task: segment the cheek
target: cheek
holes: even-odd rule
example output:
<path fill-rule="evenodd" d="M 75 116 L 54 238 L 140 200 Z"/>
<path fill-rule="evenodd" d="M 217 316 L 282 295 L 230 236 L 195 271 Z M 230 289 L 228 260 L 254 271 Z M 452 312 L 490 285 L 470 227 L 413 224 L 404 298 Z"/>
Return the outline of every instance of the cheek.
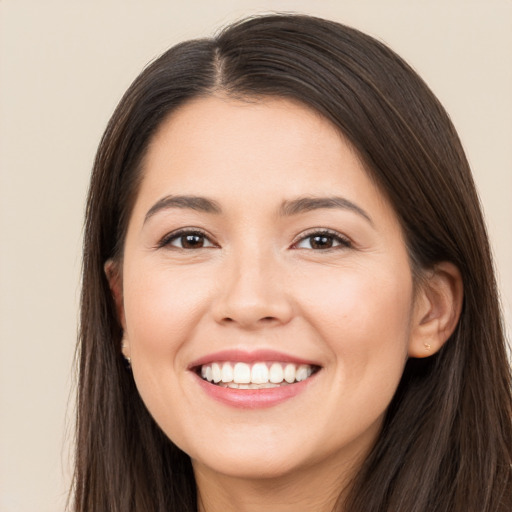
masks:
<path fill-rule="evenodd" d="M 157 365 L 171 362 L 180 363 L 175 357 L 180 348 L 192 335 L 207 304 L 210 291 L 207 284 L 199 277 L 178 269 L 169 270 L 163 266 L 153 265 L 146 271 L 141 271 L 145 266 L 140 265 L 136 267 L 138 272 L 130 272 L 130 266 L 125 274 L 124 289 L 126 324 L 129 337 L 132 360 L 142 359 L 147 360 L 151 359 Z"/>
<path fill-rule="evenodd" d="M 162 266 L 152 265 L 145 267 L 141 264 L 131 266 L 127 264 L 124 276 L 124 284 L 126 327 L 129 342 L 133 376 L 142 399 L 153 417 L 165 432 L 176 442 L 184 439 L 192 426 L 188 424 L 188 411 L 194 406 L 187 401 L 183 386 L 182 375 L 187 372 L 187 360 L 185 356 L 187 343 L 193 337 L 203 316 L 210 291 L 203 280 L 179 269 L 170 270 Z M 133 267 L 138 272 L 130 272 Z"/>
<path fill-rule="evenodd" d="M 363 386 L 378 386 L 386 389 L 386 393 L 393 392 L 401 376 L 406 359 L 410 333 L 410 325 L 412 310 L 412 279 L 405 273 L 396 269 L 396 273 L 388 270 L 384 265 L 385 271 L 379 272 L 375 269 L 359 268 L 344 272 L 329 272 L 329 279 L 322 279 L 320 275 L 315 279 L 309 280 L 302 313 L 315 328 L 328 347 L 337 365 L 338 379 L 346 381 L 346 389 L 355 389 L 348 382 Z"/>
<path fill-rule="evenodd" d="M 360 334 L 364 336 L 373 329 L 382 333 L 384 339 L 386 333 L 408 326 L 412 310 L 412 279 L 408 273 L 383 266 L 382 270 L 375 268 L 349 268 L 333 271 L 328 269 L 313 275 L 308 275 L 307 279 L 297 283 L 297 295 L 302 295 L 303 309 L 302 313 L 308 316 L 312 320 L 316 318 L 322 319 L 321 323 L 329 330 L 336 330 L 341 336 L 347 330 L 354 335 Z"/>

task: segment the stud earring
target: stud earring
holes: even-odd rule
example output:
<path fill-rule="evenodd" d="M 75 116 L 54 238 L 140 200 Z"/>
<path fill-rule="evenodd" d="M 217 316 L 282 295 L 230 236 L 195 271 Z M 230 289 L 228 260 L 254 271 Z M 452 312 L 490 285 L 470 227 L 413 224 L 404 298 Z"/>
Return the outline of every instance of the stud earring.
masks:
<path fill-rule="evenodd" d="M 429 351 L 431 349 L 431 345 L 427 343 L 425 343 L 424 346 L 427 351 Z"/>
<path fill-rule="evenodd" d="M 121 351 L 125 359 L 128 368 L 131 368 L 131 359 L 130 357 L 125 355 L 126 347 L 127 349 L 127 344 L 125 339 L 123 335 Z"/>

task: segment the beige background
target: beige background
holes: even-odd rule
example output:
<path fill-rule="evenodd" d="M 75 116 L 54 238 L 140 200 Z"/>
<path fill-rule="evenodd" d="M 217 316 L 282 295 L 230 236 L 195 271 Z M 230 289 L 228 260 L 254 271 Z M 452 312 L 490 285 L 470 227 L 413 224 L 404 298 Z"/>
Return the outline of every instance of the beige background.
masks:
<path fill-rule="evenodd" d="M 511 318 L 512 290 L 512 0 L 500 0 L 262 1 L 208 0 L 198 1 L 116 0 L 0 0 L 0 439 L 0 512 L 62 512 L 71 471 L 69 448 L 72 437 L 73 400 L 70 395 L 78 303 L 82 215 L 88 178 L 97 142 L 118 99 L 144 64 L 178 40 L 206 35 L 227 22 L 251 13 L 272 10 L 294 10 L 325 16 L 357 27 L 387 42 L 419 71 L 450 112 L 472 163 L 492 237 L 508 324 Z"/>

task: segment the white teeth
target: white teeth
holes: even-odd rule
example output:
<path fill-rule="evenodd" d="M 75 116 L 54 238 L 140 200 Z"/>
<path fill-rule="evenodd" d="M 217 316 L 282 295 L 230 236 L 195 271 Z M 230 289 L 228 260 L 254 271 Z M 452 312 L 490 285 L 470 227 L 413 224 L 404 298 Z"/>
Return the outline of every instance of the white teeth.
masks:
<path fill-rule="evenodd" d="M 224 383 L 232 382 L 233 380 L 234 375 L 233 368 L 231 364 L 227 362 L 225 362 L 222 367 L 222 377 L 221 381 Z"/>
<path fill-rule="evenodd" d="M 213 382 L 215 383 L 219 383 L 221 380 L 221 370 L 219 364 L 215 363 L 213 363 L 212 366 L 212 374 Z"/>
<path fill-rule="evenodd" d="M 284 380 L 289 383 L 293 383 L 295 381 L 296 373 L 295 369 L 295 365 L 291 364 L 287 364 L 285 368 L 284 369 Z"/>
<path fill-rule="evenodd" d="M 270 383 L 262 384 L 256 384 L 252 383 L 248 384 L 239 384 L 231 382 L 229 383 L 220 383 L 219 386 L 224 387 L 235 389 L 265 389 L 270 388 L 281 387 L 277 384 Z"/>
<path fill-rule="evenodd" d="M 251 382 L 251 369 L 249 365 L 245 363 L 236 363 L 234 367 L 234 375 L 233 382 L 240 384 L 247 384 Z"/>
<path fill-rule="evenodd" d="M 274 383 L 278 384 L 282 382 L 284 377 L 282 365 L 278 363 L 273 363 L 270 368 L 269 377 L 269 382 Z"/>
<path fill-rule="evenodd" d="M 311 371 L 310 367 L 305 365 L 300 365 L 302 366 L 299 366 L 296 372 L 296 376 L 295 377 L 298 382 L 302 381 L 306 379 L 311 375 Z"/>
<path fill-rule="evenodd" d="M 263 384 L 268 382 L 269 378 L 269 371 L 265 363 L 257 363 L 252 366 L 251 372 L 251 382 L 255 384 Z"/>
<path fill-rule="evenodd" d="M 214 362 L 214 363 L 202 365 L 200 371 L 201 377 L 206 380 L 225 387 L 241 389 L 256 389 L 276 387 L 302 381 L 311 376 L 314 370 L 311 365 L 275 362 L 271 363 L 263 362 L 257 362 L 250 364 L 239 362 L 235 363 L 231 362 Z"/>

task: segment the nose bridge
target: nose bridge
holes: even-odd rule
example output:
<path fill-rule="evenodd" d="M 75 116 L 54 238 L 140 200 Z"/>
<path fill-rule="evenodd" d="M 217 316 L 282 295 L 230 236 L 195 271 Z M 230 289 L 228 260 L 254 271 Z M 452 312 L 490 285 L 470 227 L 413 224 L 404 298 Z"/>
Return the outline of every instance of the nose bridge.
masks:
<path fill-rule="evenodd" d="M 249 244 L 231 253 L 226 259 L 221 282 L 221 288 L 215 309 L 217 321 L 228 323 L 235 323 L 246 328 L 255 328 L 270 323 L 283 324 L 290 320 L 292 313 L 292 306 L 282 279 L 283 274 L 278 256 L 272 247 L 266 247 L 260 243 Z"/>

